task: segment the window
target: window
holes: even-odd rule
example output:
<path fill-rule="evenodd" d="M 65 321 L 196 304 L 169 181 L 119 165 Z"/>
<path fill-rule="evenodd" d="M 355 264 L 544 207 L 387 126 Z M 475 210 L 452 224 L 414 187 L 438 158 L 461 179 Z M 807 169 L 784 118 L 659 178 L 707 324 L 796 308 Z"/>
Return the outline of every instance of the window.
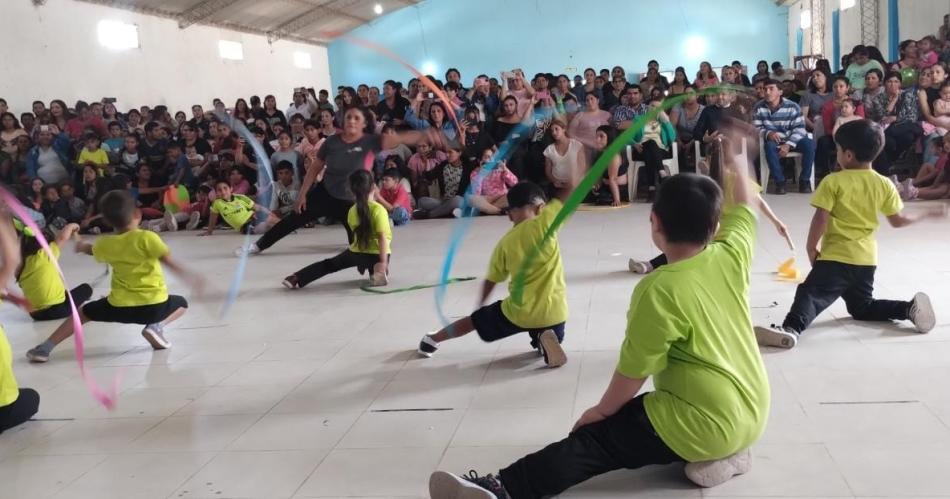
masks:
<path fill-rule="evenodd" d="M 244 60 L 243 49 L 243 45 L 239 42 L 220 40 L 218 44 L 219 54 L 222 59 L 231 60 Z"/>
<path fill-rule="evenodd" d="M 101 45 L 107 48 L 118 50 L 123 50 L 139 48 L 138 28 L 136 25 L 114 20 L 102 20 L 97 24 L 98 39 Z"/>
<path fill-rule="evenodd" d="M 856 2 L 856 0 L 840 0 L 840 10 L 844 10 L 855 6 Z"/>
<path fill-rule="evenodd" d="M 801 29 L 808 29 L 812 26 L 811 10 L 802 10 L 800 17 L 800 25 Z"/>
<path fill-rule="evenodd" d="M 294 54 L 294 63 L 295 67 L 302 69 L 312 69 L 312 61 L 310 53 L 301 51 L 296 51 Z"/>

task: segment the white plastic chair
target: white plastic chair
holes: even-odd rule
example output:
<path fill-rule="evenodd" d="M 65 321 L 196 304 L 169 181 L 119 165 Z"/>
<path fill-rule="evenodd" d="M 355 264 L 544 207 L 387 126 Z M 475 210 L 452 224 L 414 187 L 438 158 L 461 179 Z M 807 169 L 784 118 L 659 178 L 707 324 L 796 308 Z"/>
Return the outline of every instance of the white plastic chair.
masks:
<path fill-rule="evenodd" d="M 702 162 L 707 158 L 701 155 L 701 140 L 694 140 L 695 152 L 695 170 L 697 173 L 701 173 L 700 164 Z M 741 164 L 749 164 L 747 139 L 744 136 L 741 141 L 741 149 L 738 160 Z"/>
<path fill-rule="evenodd" d="M 766 134 L 760 132 L 760 148 L 759 152 L 760 172 L 760 178 L 763 192 L 767 189 L 770 176 L 770 172 L 766 156 L 765 149 Z M 792 158 L 795 164 L 794 169 L 796 183 L 801 176 L 802 166 L 802 154 L 791 150 L 786 156 L 786 158 Z M 809 179 L 811 190 L 814 191 L 815 185 L 815 171 L 813 164 L 811 175 Z M 808 137 L 813 140 L 812 134 L 808 133 Z"/>
<path fill-rule="evenodd" d="M 639 175 L 639 170 L 647 164 L 643 161 L 633 160 L 633 153 L 634 149 L 632 145 L 628 145 L 626 151 L 628 162 L 628 193 L 630 201 L 634 202 L 636 198 Z M 676 144 L 671 144 L 672 158 L 667 158 L 662 160 L 662 164 L 671 176 L 679 173 L 678 152 L 678 148 Z"/>

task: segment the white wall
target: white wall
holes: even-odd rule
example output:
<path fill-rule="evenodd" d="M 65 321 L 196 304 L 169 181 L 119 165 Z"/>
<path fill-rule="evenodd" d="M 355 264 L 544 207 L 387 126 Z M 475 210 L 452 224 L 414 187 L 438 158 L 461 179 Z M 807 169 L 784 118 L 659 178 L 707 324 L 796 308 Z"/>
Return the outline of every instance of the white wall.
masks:
<path fill-rule="evenodd" d="M 919 39 L 927 35 L 935 35 L 942 21 L 943 15 L 950 13 L 950 0 L 898 0 L 899 18 L 899 41 L 907 39 Z M 855 6 L 840 12 L 840 45 L 841 55 L 847 54 L 856 45 L 861 44 L 861 24 L 860 5 L 862 0 L 858 0 Z M 878 39 L 876 45 L 882 52 L 885 58 L 890 61 L 888 31 L 888 0 L 878 0 L 879 12 Z M 794 57 L 796 49 L 796 41 L 795 34 L 800 26 L 800 12 L 809 5 L 808 0 L 802 0 L 789 7 L 789 56 Z M 832 11 L 839 8 L 840 0 L 825 0 L 825 12 L 824 55 L 830 60 L 832 55 L 832 36 L 831 23 Z M 809 30 L 805 30 L 804 54 L 813 54 L 810 44 Z"/>
<path fill-rule="evenodd" d="M 71 0 L 49 0 L 44 7 L 33 7 L 31 0 L 2 0 L 0 26 L 0 96 L 6 99 L 15 113 L 29 111 L 33 100 L 63 99 L 71 107 L 77 99 L 98 100 L 105 96 L 117 98 L 119 111 L 143 105 L 166 104 L 171 111 L 184 110 L 190 116 L 189 107 L 197 102 L 209 110 L 213 97 L 220 97 L 230 108 L 238 97 L 273 94 L 283 110 L 290 102 L 293 88 L 304 85 L 318 89 L 329 88 L 330 82 L 326 48 L 285 41 L 267 44 L 266 37 L 195 25 L 181 31 L 175 21 Z M 101 19 L 113 19 L 139 25 L 140 49 L 114 51 L 103 47 L 98 43 L 97 24 Z M 243 42 L 244 61 L 226 61 L 218 56 L 218 43 L 221 39 Z M 305 70 L 294 67 L 293 56 L 297 50 L 311 53 L 312 69 Z"/>

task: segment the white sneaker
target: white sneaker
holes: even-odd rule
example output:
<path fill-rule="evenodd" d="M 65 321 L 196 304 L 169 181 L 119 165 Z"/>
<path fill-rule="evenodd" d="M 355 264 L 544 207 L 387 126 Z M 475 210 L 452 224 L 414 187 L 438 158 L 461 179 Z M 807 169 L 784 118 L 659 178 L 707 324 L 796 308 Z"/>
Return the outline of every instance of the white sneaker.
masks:
<path fill-rule="evenodd" d="M 257 243 L 253 243 L 247 247 L 240 247 L 234 250 L 234 255 L 240 257 L 246 253 L 249 255 L 254 255 L 262 252 L 256 244 Z"/>
<path fill-rule="evenodd" d="M 560 367 L 567 363 L 567 357 L 556 335 L 553 330 L 548 329 L 542 332 L 538 340 L 543 357 L 547 367 L 552 368 Z"/>
<path fill-rule="evenodd" d="M 714 487 L 723 483 L 735 476 L 747 473 L 751 467 L 751 452 L 747 449 L 723 459 L 688 463 L 685 468 L 685 474 L 694 483 L 704 488 Z"/>
<path fill-rule="evenodd" d="M 917 292 L 913 299 L 908 314 L 909 320 L 913 322 L 915 326 L 920 333 L 927 333 L 933 329 L 936 324 L 936 320 L 929 296 L 921 292 Z"/>
<path fill-rule="evenodd" d="M 790 331 L 786 331 L 782 326 L 777 326 L 773 325 L 769 327 L 755 326 L 754 330 L 758 344 L 762 346 L 769 346 L 789 349 L 794 348 L 797 344 L 798 334 Z"/>
<path fill-rule="evenodd" d="M 195 230 L 201 222 L 200 216 L 200 212 L 195 211 L 190 214 L 189 219 L 186 225 L 186 230 Z"/>
<path fill-rule="evenodd" d="M 628 268 L 631 272 L 639 274 L 647 274 L 653 271 L 654 269 L 652 265 L 649 261 L 638 261 L 631 258 L 628 262 Z"/>
<path fill-rule="evenodd" d="M 174 213 L 166 210 L 163 215 L 164 224 L 165 228 L 169 231 L 177 231 L 179 227 L 178 228 L 178 223 Z"/>
<path fill-rule="evenodd" d="M 380 287 L 388 285 L 388 276 L 384 273 L 373 271 L 370 277 L 370 283 L 369 283 L 371 287 Z"/>
<path fill-rule="evenodd" d="M 141 332 L 142 336 L 147 340 L 154 350 L 163 350 L 169 348 L 171 344 L 164 336 L 164 331 L 162 325 L 159 323 L 155 323 L 146 325 Z"/>
<path fill-rule="evenodd" d="M 452 210 L 452 213 L 455 218 L 462 218 L 463 214 L 461 208 L 456 208 Z"/>
<path fill-rule="evenodd" d="M 101 234 L 101 230 L 100 227 L 95 226 L 95 227 L 90 228 L 89 231 L 90 234 L 97 235 Z"/>

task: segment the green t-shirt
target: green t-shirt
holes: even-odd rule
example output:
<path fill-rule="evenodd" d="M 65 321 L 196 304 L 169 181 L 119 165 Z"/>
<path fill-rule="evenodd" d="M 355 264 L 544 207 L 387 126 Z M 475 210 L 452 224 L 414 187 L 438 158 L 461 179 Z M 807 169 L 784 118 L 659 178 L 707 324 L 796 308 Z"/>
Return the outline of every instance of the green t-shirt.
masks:
<path fill-rule="evenodd" d="M 883 68 L 879 62 L 875 60 L 870 60 L 863 65 L 860 65 L 853 63 L 848 66 L 845 74 L 852 86 L 856 90 L 863 90 L 866 84 L 865 77 L 868 71 L 872 69 L 877 69 L 883 72 Z"/>
<path fill-rule="evenodd" d="M 102 236 L 93 243 L 92 253 L 96 261 L 109 264 L 112 268 L 111 290 L 107 302 L 116 307 L 125 307 L 157 304 L 167 301 L 168 294 L 161 267 L 160 259 L 169 253 L 169 248 L 155 232 L 135 229 L 124 233 Z"/>
<path fill-rule="evenodd" d="M 749 275 L 756 229 L 755 214 L 746 206 L 737 206 L 725 212 L 716 239 L 697 256 L 661 267 L 643 279 L 634 289 L 628 314 L 628 325 L 617 368 L 618 373 L 631 378 L 654 377 L 655 391 L 646 395 L 645 408 L 650 421 L 660 438 L 679 456 L 690 462 L 723 458 L 750 446 L 761 436 L 767 422 L 770 404 L 769 384 L 753 331 L 748 301 Z"/>
<path fill-rule="evenodd" d="M 370 218 L 374 236 L 370 239 L 367 247 L 362 247 L 355 238 L 348 249 L 353 252 L 379 255 L 380 253 L 378 234 L 383 233 L 389 243 L 388 253 L 391 253 L 392 230 L 387 210 L 380 204 L 374 201 L 369 201 L 368 206 L 369 206 Z M 359 225 L 359 219 L 356 204 L 349 209 L 347 216 L 348 224 L 354 232 Z"/>
<path fill-rule="evenodd" d="M 539 328 L 558 324 L 566 321 L 568 316 L 565 281 L 557 237 L 551 237 L 541 248 L 540 253 L 526 272 L 522 304 L 515 303 L 510 296 L 502 300 L 502 313 L 513 323 L 524 328 Z M 559 199 L 553 199 L 546 204 L 535 218 L 518 223 L 498 242 L 492 254 L 486 280 L 497 283 L 503 282 L 520 270 L 523 261 L 540 243 L 546 231 L 563 205 Z M 509 293 L 513 292 L 513 279 L 509 284 Z"/>
<path fill-rule="evenodd" d="M 877 247 L 874 234 L 879 225 L 878 213 L 889 216 L 899 213 L 903 207 L 899 194 L 890 180 L 870 169 L 844 169 L 824 177 L 811 201 L 811 206 L 829 211 L 830 217 L 826 230 L 822 237 L 819 260 L 835 261 L 855 265 L 872 266 L 877 264 Z"/>
<path fill-rule="evenodd" d="M 233 194 L 230 200 L 226 200 L 218 198 L 213 201 L 210 208 L 211 212 L 219 214 L 229 226 L 236 230 L 240 230 L 253 216 L 255 212 L 254 201 L 246 196 L 238 194 Z"/>

